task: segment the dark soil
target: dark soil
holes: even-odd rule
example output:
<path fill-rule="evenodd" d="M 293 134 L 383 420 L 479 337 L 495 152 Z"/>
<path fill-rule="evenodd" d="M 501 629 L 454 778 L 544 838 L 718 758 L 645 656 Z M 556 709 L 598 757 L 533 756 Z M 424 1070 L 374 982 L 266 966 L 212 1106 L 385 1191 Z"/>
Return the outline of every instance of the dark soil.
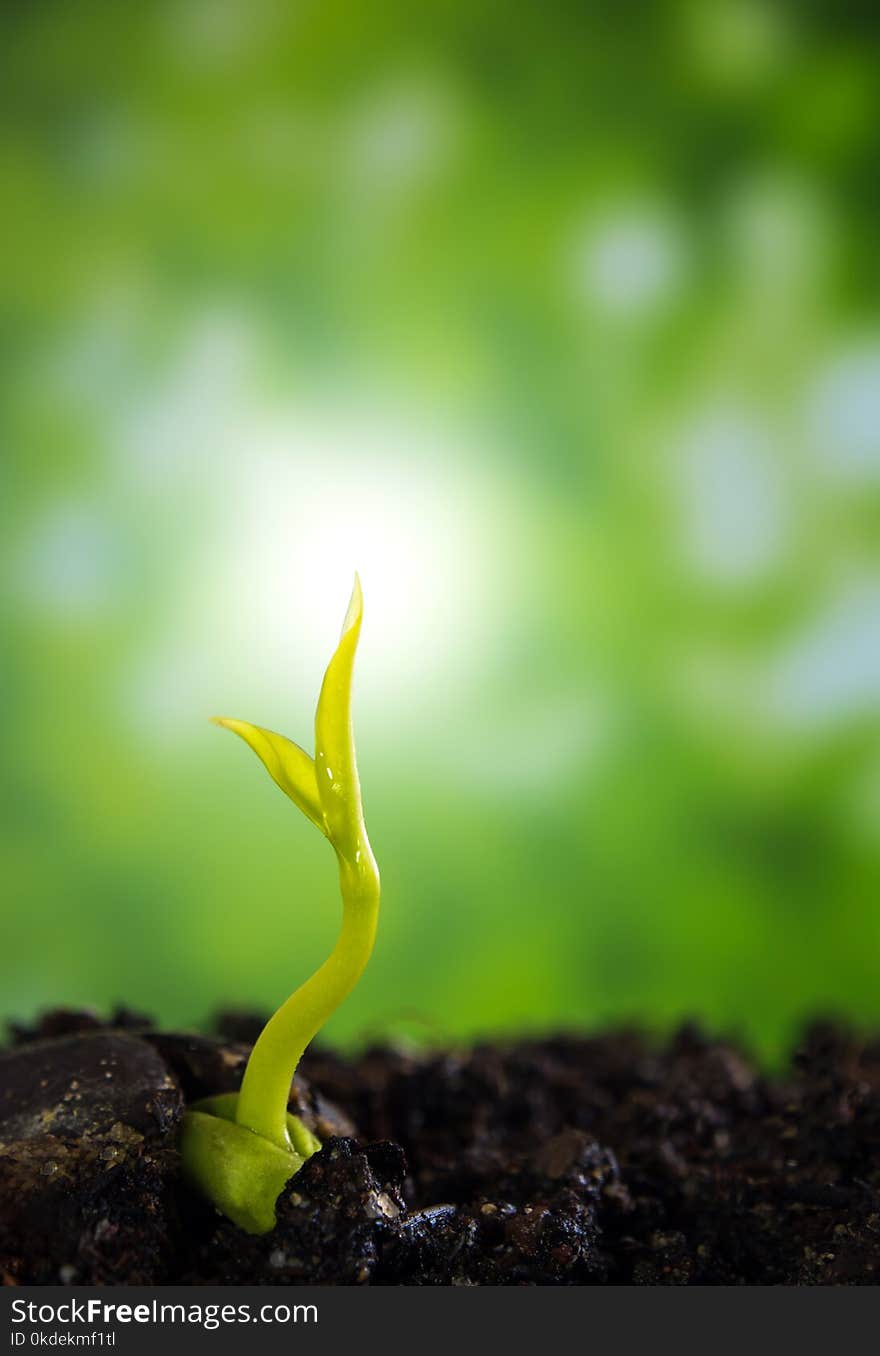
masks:
<path fill-rule="evenodd" d="M 830 1023 L 810 1028 L 785 1080 L 768 1082 L 741 1052 L 687 1027 L 661 1049 L 631 1031 L 588 1038 L 572 1036 L 425 1054 L 381 1046 L 350 1060 L 319 1049 L 307 1054 L 290 1103 L 325 1143 L 281 1194 L 277 1229 L 260 1239 L 244 1234 L 186 1188 L 180 1177 L 175 1133 L 186 1099 L 236 1088 L 259 1021 L 239 1014 L 221 1018 L 214 1037 L 154 1031 L 144 1017 L 120 1011 L 106 1025 L 85 1013 L 52 1012 L 33 1029 L 13 1028 L 13 1046 L 0 1055 L 0 1269 L 7 1284 L 150 1284 L 615 1285 L 874 1284 L 880 1277 L 880 1043 L 868 1044 Z"/>

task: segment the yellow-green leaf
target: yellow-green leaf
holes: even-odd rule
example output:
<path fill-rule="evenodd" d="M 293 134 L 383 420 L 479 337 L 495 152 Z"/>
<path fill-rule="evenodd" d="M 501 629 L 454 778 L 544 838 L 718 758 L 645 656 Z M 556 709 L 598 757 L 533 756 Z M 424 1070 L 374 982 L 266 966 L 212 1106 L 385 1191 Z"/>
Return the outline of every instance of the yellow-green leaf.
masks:
<path fill-rule="evenodd" d="M 326 835 L 327 831 L 317 786 L 315 761 L 302 748 L 286 737 L 241 720 L 217 717 L 215 723 L 238 734 L 257 755 L 277 784 L 315 825 Z"/>
<path fill-rule="evenodd" d="M 315 724 L 316 750 L 315 758 L 318 793 L 329 837 L 343 857 L 354 863 L 365 835 L 351 718 L 351 692 L 354 660 L 362 622 L 363 604 L 360 582 L 357 575 L 338 646 L 326 670 L 317 707 Z"/>

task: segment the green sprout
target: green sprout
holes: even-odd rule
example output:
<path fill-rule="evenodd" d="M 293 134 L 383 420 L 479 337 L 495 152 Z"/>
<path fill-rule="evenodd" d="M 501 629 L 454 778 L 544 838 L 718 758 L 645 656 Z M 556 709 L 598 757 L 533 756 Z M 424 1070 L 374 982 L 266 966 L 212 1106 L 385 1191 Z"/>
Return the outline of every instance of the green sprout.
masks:
<path fill-rule="evenodd" d="M 250 1233 L 265 1233 L 276 1225 L 275 1204 L 284 1186 L 321 1144 L 288 1107 L 293 1077 L 305 1048 L 356 984 L 370 956 L 375 938 L 380 895 L 379 871 L 365 829 L 351 719 L 351 691 L 354 660 L 361 626 L 363 605 L 360 580 L 356 577 L 339 644 L 326 670 L 316 710 L 314 758 L 287 738 L 240 720 L 219 718 L 215 722 L 239 735 L 259 757 L 279 787 L 327 838 L 336 853 L 343 906 L 342 924 L 335 947 L 321 967 L 287 999 L 265 1026 L 252 1050 L 239 1092 L 211 1097 L 194 1104 L 184 1115 L 181 1150 L 184 1173 L 228 1218 Z"/>

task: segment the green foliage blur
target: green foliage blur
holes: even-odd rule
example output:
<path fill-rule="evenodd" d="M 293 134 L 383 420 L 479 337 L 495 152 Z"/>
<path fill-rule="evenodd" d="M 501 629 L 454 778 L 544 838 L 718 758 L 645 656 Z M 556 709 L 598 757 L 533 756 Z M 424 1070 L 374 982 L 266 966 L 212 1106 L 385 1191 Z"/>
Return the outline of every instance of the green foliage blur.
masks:
<path fill-rule="evenodd" d="M 840 1010 L 865 1023 L 880 1019 L 880 329 L 877 240 L 880 70 L 876 7 L 749 0 L 495 4 L 490 0 L 363 6 L 348 0 L 171 0 L 149 5 L 48 0 L 3 6 L 0 156 L 4 192 L 2 449 L 2 1015 L 23 1018 L 50 1004 L 129 1005 L 193 1025 L 222 1004 L 272 1009 L 329 951 L 340 914 L 332 855 L 242 747 L 207 723 L 214 713 L 252 720 L 311 746 L 313 706 L 358 567 L 367 604 L 354 712 L 368 820 L 385 887 L 377 950 L 363 982 L 327 1033 L 341 1043 L 390 1035 L 429 1041 L 637 1020 L 659 1029 L 691 1014 L 776 1056 L 804 1014 Z"/>

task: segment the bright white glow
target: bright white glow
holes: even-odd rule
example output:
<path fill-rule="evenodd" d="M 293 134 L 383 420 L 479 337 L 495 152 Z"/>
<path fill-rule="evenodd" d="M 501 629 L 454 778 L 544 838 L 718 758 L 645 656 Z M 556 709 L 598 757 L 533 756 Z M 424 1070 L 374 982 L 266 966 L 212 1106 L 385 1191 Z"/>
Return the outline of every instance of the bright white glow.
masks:
<path fill-rule="evenodd" d="M 342 619 L 356 568 L 365 588 L 368 623 L 362 642 L 372 661 L 363 665 L 375 681 L 400 683 L 444 663 L 445 651 L 460 649 L 460 626 L 467 628 L 484 581 L 485 554 L 466 488 L 453 477 L 377 445 L 365 429 L 305 431 L 294 424 L 269 435 L 238 467 L 240 482 L 229 499 L 228 533 L 210 587 L 234 615 L 239 632 L 255 650 L 265 652 L 266 638 L 284 631 L 275 651 L 281 673 L 289 674 L 294 655 L 328 653 Z"/>
<path fill-rule="evenodd" d="M 152 607 L 121 709 L 153 738 L 197 736 L 209 714 L 230 714 L 288 731 L 308 729 L 323 668 L 337 641 L 356 569 L 364 585 L 365 614 L 357 681 L 360 730 L 367 731 L 371 711 L 388 724 L 389 737 L 404 715 L 425 721 L 452 689 L 465 689 L 488 673 L 518 622 L 519 604 L 539 556 L 528 506 L 507 465 L 457 433 L 432 431 L 382 407 L 270 407 L 255 380 L 254 339 L 244 318 L 216 313 L 202 317 L 163 380 L 129 413 L 118 439 L 116 494 L 124 504 L 149 502 L 150 521 L 159 527 L 144 544 Z"/>
<path fill-rule="evenodd" d="M 505 622 L 514 607 L 518 544 L 523 540 L 518 508 L 502 481 L 457 458 L 454 448 L 434 447 L 389 426 L 325 415 L 308 420 L 303 415 L 253 425 L 234 452 L 223 457 L 204 489 L 194 538 L 197 549 L 175 582 L 177 596 L 168 628 L 135 685 L 146 705 L 141 717 L 176 729 L 218 711 L 285 728 L 310 715 L 321 673 L 337 640 L 356 569 L 361 575 L 365 596 L 365 619 L 358 670 L 358 694 L 362 710 L 381 710 L 392 725 L 406 709 L 429 710 L 430 692 L 473 674 L 503 642 Z M 156 667 L 187 680 L 155 684 Z"/>
<path fill-rule="evenodd" d="M 575 284 L 578 292 L 608 312 L 623 317 L 636 317 L 652 311 L 668 301 L 679 290 L 683 280 L 685 252 L 680 230 L 667 213 L 651 205 L 631 207 L 593 223 L 576 249 Z"/>

